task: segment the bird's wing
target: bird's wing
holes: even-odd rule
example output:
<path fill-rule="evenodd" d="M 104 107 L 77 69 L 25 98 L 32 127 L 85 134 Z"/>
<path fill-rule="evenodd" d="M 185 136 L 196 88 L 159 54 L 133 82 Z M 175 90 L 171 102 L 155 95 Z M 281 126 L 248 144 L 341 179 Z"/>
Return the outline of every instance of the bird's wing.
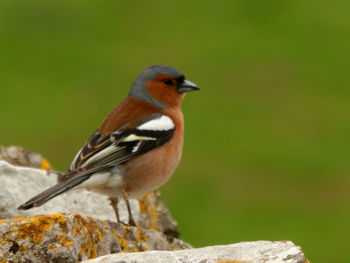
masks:
<path fill-rule="evenodd" d="M 58 195 L 80 184 L 91 177 L 96 172 L 118 165 L 122 164 L 136 157 L 164 144 L 170 140 L 176 128 L 174 123 L 170 117 L 157 113 L 149 116 L 140 123 L 134 127 L 126 129 L 120 129 L 107 136 L 102 134 L 98 131 L 94 133 L 78 153 L 66 174 L 61 179 L 59 183 L 55 185 L 31 199 L 19 207 L 19 209 L 27 209 L 39 206 Z"/>
<path fill-rule="evenodd" d="M 164 144 L 170 140 L 175 130 L 175 125 L 171 118 L 165 115 L 158 113 L 150 115 L 137 125 L 135 127 L 124 129 L 122 128 L 106 136 L 97 131 L 90 138 L 78 153 L 71 164 L 70 169 L 73 173 L 75 170 L 78 175 L 81 172 L 85 173 L 93 172 L 124 163 L 138 156 Z M 66 174 L 70 177 L 73 175 Z"/>

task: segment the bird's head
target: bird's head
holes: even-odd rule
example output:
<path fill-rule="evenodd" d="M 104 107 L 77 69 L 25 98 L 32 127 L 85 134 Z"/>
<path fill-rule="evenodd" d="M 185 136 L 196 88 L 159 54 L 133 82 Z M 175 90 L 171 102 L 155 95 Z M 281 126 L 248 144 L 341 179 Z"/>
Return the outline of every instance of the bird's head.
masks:
<path fill-rule="evenodd" d="M 132 86 L 128 95 L 137 98 L 142 99 L 159 107 L 163 108 L 180 105 L 181 102 L 184 96 L 184 93 L 200 89 L 195 84 L 185 79 L 184 75 L 179 71 L 173 68 L 167 66 L 155 65 L 157 66 L 152 66 L 143 70 L 138 77 Z"/>

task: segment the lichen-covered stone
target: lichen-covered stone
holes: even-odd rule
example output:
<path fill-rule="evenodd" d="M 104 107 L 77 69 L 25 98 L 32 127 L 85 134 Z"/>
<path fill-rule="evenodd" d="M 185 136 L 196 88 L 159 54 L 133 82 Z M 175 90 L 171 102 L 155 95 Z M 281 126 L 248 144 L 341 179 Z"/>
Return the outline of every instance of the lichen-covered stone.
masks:
<path fill-rule="evenodd" d="M 150 263 L 148 262 L 157 263 L 241 263 L 307 263 L 303 253 L 299 247 L 295 245 L 290 241 L 280 241 L 276 242 L 266 241 L 258 241 L 254 242 L 244 242 L 230 245 L 206 247 L 197 249 L 188 249 L 176 251 L 150 251 L 139 253 L 124 253 L 104 256 L 91 260 L 85 261 L 82 263 Z"/>
<path fill-rule="evenodd" d="M 43 262 L 67 263 L 76 262 L 108 254 L 122 252 L 135 252 L 151 250 L 172 250 L 189 248 L 190 246 L 179 240 L 170 238 L 155 230 L 149 230 L 139 227 L 131 227 L 89 217 L 84 217 L 78 214 L 60 214 L 40 215 L 29 217 L 19 217 L 8 219 L 0 220 L 0 262 L 32 262 L 39 263 Z"/>
<path fill-rule="evenodd" d="M 21 147 L 16 146 L 12 146 L 6 147 L 0 146 L 0 160 L 3 160 L 15 165 L 42 169 L 45 170 L 50 170 L 51 166 L 47 159 L 43 158 L 40 154 L 24 149 Z"/>
<path fill-rule="evenodd" d="M 73 190 L 56 197 L 40 207 L 28 210 L 18 210 L 17 207 L 32 197 L 56 183 L 58 174 L 34 168 L 16 166 L 4 161 L 0 161 L 0 218 L 9 218 L 19 216 L 31 216 L 41 214 L 64 213 L 78 213 L 85 216 L 91 216 L 103 220 L 116 221 L 115 213 L 106 197 L 101 195 L 83 190 Z M 172 237 L 178 237 L 178 232 L 176 222 L 172 219 L 165 206 L 161 203 L 158 192 L 147 194 L 138 200 L 130 200 L 132 211 L 135 219 L 138 226 L 158 230 Z M 125 204 L 122 200 L 119 204 L 120 215 L 123 222 L 128 222 L 128 217 Z"/>

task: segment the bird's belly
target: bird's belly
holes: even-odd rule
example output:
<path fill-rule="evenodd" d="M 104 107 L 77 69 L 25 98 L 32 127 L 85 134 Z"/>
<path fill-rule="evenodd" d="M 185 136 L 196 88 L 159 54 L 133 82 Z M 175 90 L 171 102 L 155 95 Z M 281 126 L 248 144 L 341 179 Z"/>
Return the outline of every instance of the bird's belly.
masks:
<path fill-rule="evenodd" d="M 129 162 L 125 165 L 126 170 L 125 179 L 125 189 L 128 194 L 130 198 L 136 198 L 141 196 L 160 187 L 162 185 L 169 180 L 169 179 L 175 171 L 179 163 L 181 158 L 182 148 L 182 144 L 178 145 L 167 144 L 141 156 L 140 157 Z M 174 158 L 169 158 L 168 150 L 174 150 L 175 152 Z"/>
<path fill-rule="evenodd" d="M 86 190 L 99 193 L 105 195 L 109 197 L 114 197 L 121 198 L 123 189 L 123 178 L 122 173 L 119 168 L 120 167 L 115 167 L 115 168 L 93 174 L 92 176 L 77 187 L 78 188 L 86 189 Z"/>

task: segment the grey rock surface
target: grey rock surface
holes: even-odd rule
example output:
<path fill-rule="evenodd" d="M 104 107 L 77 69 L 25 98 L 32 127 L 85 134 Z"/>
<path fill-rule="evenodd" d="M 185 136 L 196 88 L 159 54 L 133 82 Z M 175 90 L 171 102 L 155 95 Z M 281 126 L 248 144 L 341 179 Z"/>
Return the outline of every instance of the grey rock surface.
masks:
<path fill-rule="evenodd" d="M 16 166 L 0 160 L 0 218 L 11 218 L 17 216 L 30 216 L 42 214 L 63 213 L 78 213 L 84 216 L 89 216 L 103 220 L 116 221 L 115 213 L 105 196 L 82 190 L 73 190 L 63 194 L 51 200 L 42 206 L 28 210 L 18 210 L 17 207 L 37 194 L 55 184 L 57 180 L 57 174 L 34 168 Z M 133 215 L 138 226 L 155 229 L 168 234 L 173 237 L 178 237 L 178 232 L 176 223 L 170 216 L 167 209 L 160 201 L 157 193 L 151 193 L 138 200 L 130 200 Z M 128 222 L 128 217 L 126 207 L 124 202 L 119 202 L 120 217 L 123 222 Z"/>
<path fill-rule="evenodd" d="M 179 240 L 170 238 L 159 232 L 154 230 L 145 229 L 140 227 L 131 227 L 89 217 L 83 217 L 78 214 L 59 214 L 41 215 L 29 217 L 19 217 L 8 219 L 0 220 L 0 262 L 25 262 L 46 263 L 50 262 L 61 263 L 73 263 L 108 254 L 122 252 L 136 252 L 148 250 L 169 250 L 189 248 L 190 246 Z"/>
<path fill-rule="evenodd" d="M 176 251 L 149 251 L 137 253 L 125 253 L 103 256 L 92 260 L 84 261 L 83 263 L 159 263 L 244 263 L 304 263 L 308 262 L 305 258 L 303 253 L 299 247 L 295 245 L 290 241 L 280 241 L 276 242 L 266 241 L 257 241 L 255 242 L 244 242 L 235 244 L 219 246 L 213 246 L 195 249 L 188 249 Z"/>
<path fill-rule="evenodd" d="M 51 169 L 49 162 L 39 154 L 25 149 L 21 147 L 16 146 L 12 146 L 6 147 L 0 146 L 0 160 L 4 160 L 12 164 L 17 165 L 36 168 L 40 168 L 46 170 Z"/>

